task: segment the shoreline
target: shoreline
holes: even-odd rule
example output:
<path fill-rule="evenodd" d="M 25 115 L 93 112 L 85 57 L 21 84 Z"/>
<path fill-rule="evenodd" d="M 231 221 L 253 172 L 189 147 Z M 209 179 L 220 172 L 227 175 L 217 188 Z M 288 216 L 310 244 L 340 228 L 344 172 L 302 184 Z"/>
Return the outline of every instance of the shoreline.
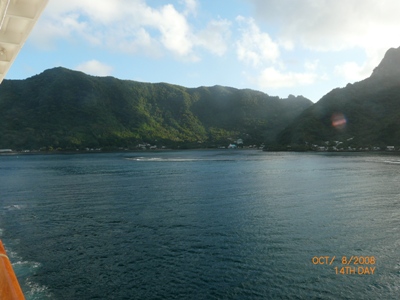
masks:
<path fill-rule="evenodd" d="M 390 151 L 386 150 L 374 151 L 355 151 L 357 150 L 349 151 L 317 151 L 309 150 L 305 151 L 285 150 L 270 150 L 251 148 L 238 148 L 234 149 L 212 148 L 203 148 L 181 149 L 173 149 L 169 148 L 167 149 L 149 149 L 145 150 L 141 149 L 110 150 L 93 150 L 85 151 L 87 150 L 73 151 L 31 151 L 22 151 L 0 152 L 0 156 L 17 156 L 21 155 L 25 156 L 34 155 L 64 155 L 83 154 L 81 155 L 90 154 L 95 154 L 118 153 L 125 153 L 146 152 L 150 153 L 155 152 L 185 151 L 205 151 L 216 150 L 223 151 L 221 150 L 232 151 L 258 151 L 276 153 L 338 153 L 350 153 L 387 154 L 399 154 L 400 156 L 400 151 Z"/>

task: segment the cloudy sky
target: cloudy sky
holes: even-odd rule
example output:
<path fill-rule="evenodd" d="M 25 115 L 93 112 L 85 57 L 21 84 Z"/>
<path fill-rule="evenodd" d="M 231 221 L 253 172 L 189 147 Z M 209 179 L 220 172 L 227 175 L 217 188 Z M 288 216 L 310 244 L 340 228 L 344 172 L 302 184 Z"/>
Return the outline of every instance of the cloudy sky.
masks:
<path fill-rule="evenodd" d="M 302 95 L 315 102 L 332 89 L 368 77 L 383 57 L 387 49 L 400 46 L 400 0 L 185 0 L 51 0 L 8 74 L 6 79 L 22 79 L 41 73 L 46 69 L 61 66 L 98 76 L 113 76 L 119 78 L 147 82 L 166 82 L 191 87 L 220 85 L 260 90 L 274 96 L 286 97 L 290 94 Z"/>

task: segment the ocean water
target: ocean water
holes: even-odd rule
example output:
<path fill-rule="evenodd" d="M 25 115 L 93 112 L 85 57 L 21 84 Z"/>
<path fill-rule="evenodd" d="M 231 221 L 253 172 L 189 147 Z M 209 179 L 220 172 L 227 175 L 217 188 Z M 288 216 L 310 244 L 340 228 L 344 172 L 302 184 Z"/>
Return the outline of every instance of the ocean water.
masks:
<path fill-rule="evenodd" d="M 369 153 L 273 153 L 258 151 L 224 150 L 206 151 L 175 151 L 96 154 L 0 156 L 0 236 L 8 252 L 27 299 L 399 299 L 400 293 L 400 157 L 392 154 L 381 155 Z"/>

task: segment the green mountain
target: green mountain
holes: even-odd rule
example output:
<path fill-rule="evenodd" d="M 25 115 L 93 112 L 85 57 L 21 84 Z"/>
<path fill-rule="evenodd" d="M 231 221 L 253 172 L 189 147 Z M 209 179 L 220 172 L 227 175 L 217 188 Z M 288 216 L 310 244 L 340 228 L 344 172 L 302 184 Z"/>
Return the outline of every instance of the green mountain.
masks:
<path fill-rule="evenodd" d="M 4 80 L 0 87 L 0 148 L 24 149 L 55 148 L 68 149 L 129 147 L 133 148 L 139 143 L 148 143 L 170 147 L 214 147 L 227 144 L 237 139 L 243 139 L 244 144 L 259 144 L 273 141 L 278 133 L 303 111 L 312 105 L 311 101 L 302 97 L 291 96 L 287 99 L 282 99 L 252 90 L 240 90 L 222 86 L 190 88 L 164 83 L 151 84 L 118 79 L 111 77 L 96 77 L 59 67 L 45 71 L 40 74 L 24 80 Z"/>
<path fill-rule="evenodd" d="M 336 148 L 340 147 L 346 149 L 380 147 L 391 145 L 400 146 L 400 48 L 396 49 L 389 49 L 380 64 L 373 72 L 370 77 L 362 81 L 339 88 L 333 90 L 323 97 L 314 105 L 306 110 L 278 135 L 277 140 L 280 145 L 302 148 L 309 148 L 312 144 L 319 145 L 333 145 L 340 144 Z"/>

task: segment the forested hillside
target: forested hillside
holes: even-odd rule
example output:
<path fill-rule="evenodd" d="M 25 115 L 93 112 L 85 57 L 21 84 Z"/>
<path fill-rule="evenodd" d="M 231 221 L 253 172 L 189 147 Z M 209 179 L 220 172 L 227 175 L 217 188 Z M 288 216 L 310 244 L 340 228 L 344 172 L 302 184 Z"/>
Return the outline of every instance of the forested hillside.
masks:
<path fill-rule="evenodd" d="M 339 149 L 368 149 L 385 147 L 389 145 L 400 146 L 400 48 L 388 50 L 382 61 L 369 78 L 353 84 L 349 84 L 343 88 L 334 89 L 314 105 L 306 110 L 287 127 L 277 138 L 278 144 L 285 147 L 303 148 L 310 149 L 313 144 L 323 146 L 332 145 Z"/>
<path fill-rule="evenodd" d="M 40 74 L 24 80 L 4 80 L 0 87 L 0 148 L 20 149 L 74 149 L 95 148 L 112 149 L 120 147 L 134 148 L 141 143 L 170 147 L 213 147 L 224 146 L 238 139 L 242 139 L 245 145 L 260 144 L 274 141 L 277 134 L 313 103 L 306 98 L 290 96 L 286 99 L 280 99 L 254 90 L 240 90 L 222 86 L 190 88 L 164 83 L 151 84 L 118 79 L 111 77 L 96 77 L 59 67 L 45 71 Z"/>

